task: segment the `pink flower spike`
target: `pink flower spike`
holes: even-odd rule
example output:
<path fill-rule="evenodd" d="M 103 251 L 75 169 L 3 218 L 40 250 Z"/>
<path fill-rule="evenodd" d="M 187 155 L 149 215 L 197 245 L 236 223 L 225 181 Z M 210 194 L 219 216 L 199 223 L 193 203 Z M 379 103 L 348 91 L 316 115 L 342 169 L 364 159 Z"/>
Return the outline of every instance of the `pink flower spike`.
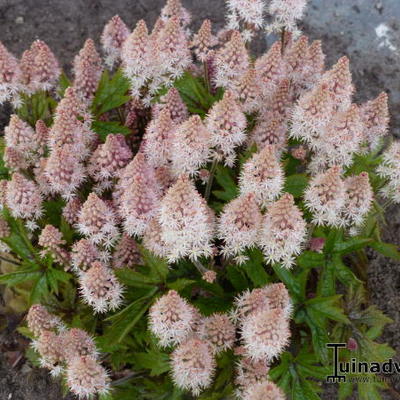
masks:
<path fill-rule="evenodd" d="M 21 77 L 21 71 L 17 59 L 8 51 L 4 45 L 0 41 L 0 104 L 15 99 L 18 92 L 22 87 L 20 83 Z"/>
<path fill-rule="evenodd" d="M 72 199 L 80 185 L 85 179 L 85 172 L 84 167 L 74 154 L 72 146 L 66 144 L 53 150 L 47 160 L 45 170 L 45 174 L 50 184 L 52 191 L 61 194 L 64 198 L 68 200 Z"/>
<path fill-rule="evenodd" d="M 275 146 L 271 145 L 266 145 L 259 153 L 255 153 L 243 166 L 243 168 L 239 178 L 239 189 L 241 194 L 254 193 L 255 199 L 260 206 L 265 207 L 270 203 L 278 198 L 283 189 L 284 181 L 284 173 L 279 159 L 277 155 Z"/>
<path fill-rule="evenodd" d="M 117 15 L 112 17 L 105 26 L 101 36 L 101 41 L 104 51 L 106 55 L 106 65 L 112 69 L 115 64 L 120 60 L 122 48 L 125 41 L 130 33 L 128 28 L 120 17 Z"/>
<path fill-rule="evenodd" d="M 125 268 L 134 268 L 135 266 L 143 264 L 143 261 L 136 241 L 127 235 L 123 234 L 120 240 L 116 245 L 112 258 L 112 265 L 114 269 Z"/>
<path fill-rule="evenodd" d="M 364 126 L 363 132 L 365 141 L 367 142 L 369 150 L 376 150 L 384 137 L 388 134 L 389 122 L 388 95 L 383 91 L 378 97 L 363 104 L 360 108 L 360 113 Z"/>
<path fill-rule="evenodd" d="M 313 213 L 313 222 L 319 225 L 340 226 L 343 222 L 341 216 L 345 203 L 346 195 L 345 185 L 341 177 L 341 170 L 339 166 L 333 166 L 326 172 L 320 173 L 313 178 L 305 192 L 304 197 L 306 207 Z"/>
<path fill-rule="evenodd" d="M 96 359 L 90 356 L 75 357 L 68 365 L 66 372 L 66 378 L 67 384 L 72 392 L 80 398 L 89 398 L 95 394 L 106 395 L 109 391 L 109 378 L 106 371 L 99 363 Z"/>
<path fill-rule="evenodd" d="M 118 229 L 116 225 L 116 217 L 114 211 L 107 205 L 105 201 L 101 200 L 96 194 L 92 192 L 89 195 L 86 201 L 83 205 L 79 213 L 79 221 L 77 226 L 80 233 L 87 237 L 95 244 L 103 244 L 106 248 L 111 247 L 118 237 Z"/>
<path fill-rule="evenodd" d="M 245 141 L 245 132 L 247 121 L 245 116 L 235 97 L 234 93 L 230 91 L 226 91 L 222 99 L 213 105 L 206 119 L 205 123 L 211 134 L 211 143 L 216 149 L 220 156 L 225 160 L 225 164 L 229 166 L 233 166 L 235 159 L 235 149 Z"/>
<path fill-rule="evenodd" d="M 187 176 L 182 175 L 172 187 L 167 192 L 161 202 L 160 211 L 161 236 L 168 249 L 168 258 L 170 262 L 175 262 L 181 258 L 188 257 L 192 260 L 196 260 L 203 256 L 207 257 L 211 255 L 213 250 L 212 242 L 214 231 L 214 215 L 204 199 L 197 191 L 193 182 Z"/>
<path fill-rule="evenodd" d="M 7 182 L 6 201 L 7 205 L 10 209 L 12 216 L 16 218 L 23 218 L 29 220 L 37 220 L 42 214 L 42 196 L 37 185 L 33 181 L 29 180 L 21 174 L 16 172 L 12 176 L 11 181 Z"/>
<path fill-rule="evenodd" d="M 187 26 L 191 21 L 191 16 L 187 9 L 183 7 L 180 0 L 167 0 L 166 4 L 161 11 L 161 19 L 165 22 L 174 17 L 177 17 L 180 22 L 183 26 Z"/>
<path fill-rule="evenodd" d="M 178 346 L 171 355 L 172 374 L 172 378 L 175 384 L 182 389 L 190 390 L 194 396 L 198 396 L 202 391 L 210 386 L 216 365 L 216 363 L 211 351 L 209 344 L 195 337 L 190 339 L 186 342 Z"/>
<path fill-rule="evenodd" d="M 280 309 L 265 309 L 250 315 L 244 320 L 242 325 L 241 332 L 242 337 L 246 351 L 249 357 L 256 361 L 266 359 L 270 361 L 277 357 L 282 353 L 284 349 L 289 343 L 290 335 L 289 320 Z"/>
<path fill-rule="evenodd" d="M 170 162 L 172 155 L 172 144 L 175 132 L 175 126 L 171 118 L 170 112 L 167 108 L 163 108 L 159 113 L 157 118 L 152 120 L 148 125 L 143 139 L 143 151 L 147 158 L 149 164 L 155 167 L 166 165 Z"/>
<path fill-rule="evenodd" d="M 103 69 L 101 59 L 95 47 L 95 45 L 92 39 L 87 39 L 84 46 L 74 60 L 74 68 L 75 78 L 73 86 L 81 100 L 87 103 L 90 103 L 96 91 L 101 75 Z"/>
<path fill-rule="evenodd" d="M 160 98 L 160 103 L 155 104 L 152 111 L 153 119 L 157 119 L 162 109 L 168 109 L 170 112 L 170 116 L 174 123 L 181 124 L 189 118 L 189 113 L 187 108 L 180 95 L 178 90 L 173 87 L 165 95 Z"/>
<path fill-rule="evenodd" d="M 151 307 L 149 313 L 149 329 L 157 338 L 161 346 L 166 347 L 172 345 L 176 345 L 183 342 L 192 335 L 196 327 L 199 317 L 197 310 L 192 306 L 174 290 L 170 290 L 169 292 L 158 299 Z"/>
<path fill-rule="evenodd" d="M 172 168 L 176 176 L 183 174 L 188 174 L 192 176 L 196 175 L 199 169 L 207 164 L 211 157 L 211 135 L 209 131 L 204 125 L 201 119 L 198 115 L 194 115 L 177 127 L 172 140 Z"/>
<path fill-rule="evenodd" d="M 290 268 L 294 262 L 294 257 L 300 254 L 301 250 L 306 238 L 306 223 L 302 217 L 302 213 L 295 204 L 292 194 L 285 193 L 280 199 L 269 206 L 264 218 L 263 224 L 259 239 L 260 246 L 268 263 L 282 263 L 283 268 Z"/>
<path fill-rule="evenodd" d="M 215 47 L 218 43 L 217 38 L 213 36 L 211 26 L 211 20 L 206 19 L 201 26 L 197 34 L 194 35 L 190 46 L 194 48 L 194 52 L 199 61 L 204 62 L 207 60 L 208 55 L 211 48 Z"/>
<path fill-rule="evenodd" d="M 225 206 L 219 219 L 218 228 L 218 237 L 224 241 L 224 245 L 222 249 L 222 254 L 226 257 L 231 256 L 240 258 L 240 253 L 246 249 L 254 246 L 257 242 L 262 219 L 262 215 L 253 193 L 249 193 L 240 196 L 229 203 Z"/>
<path fill-rule="evenodd" d="M 244 392 L 242 396 L 242 400 L 285 400 L 286 397 L 282 390 L 273 382 L 266 379 L 259 382 L 248 386 Z"/>
<path fill-rule="evenodd" d="M 71 254 L 71 260 L 74 272 L 79 275 L 83 272 L 86 272 L 90 268 L 92 264 L 103 259 L 103 257 L 100 251 L 90 240 L 86 239 L 82 239 L 73 244 Z"/>
<path fill-rule="evenodd" d="M 230 40 L 217 52 L 215 60 L 216 72 L 215 80 L 218 87 L 222 87 L 230 89 L 235 89 L 235 82 L 238 83 L 240 79 L 247 71 L 249 67 L 249 56 L 240 32 L 234 31 L 231 36 Z"/>
<path fill-rule="evenodd" d="M 115 276 L 111 269 L 107 268 L 100 262 L 96 261 L 91 266 L 89 270 L 79 276 L 80 289 L 79 289 L 85 303 L 93 307 L 94 311 L 97 313 L 104 313 L 110 310 L 115 310 L 121 305 L 123 288 Z"/>

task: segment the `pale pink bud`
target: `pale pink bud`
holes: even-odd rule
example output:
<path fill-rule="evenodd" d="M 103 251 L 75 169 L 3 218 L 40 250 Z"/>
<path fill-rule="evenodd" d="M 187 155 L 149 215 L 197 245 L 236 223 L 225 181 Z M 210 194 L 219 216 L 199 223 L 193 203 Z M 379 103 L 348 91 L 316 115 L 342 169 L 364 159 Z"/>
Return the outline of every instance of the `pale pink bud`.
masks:
<path fill-rule="evenodd" d="M 44 227 L 39 236 L 38 240 L 38 244 L 44 249 L 41 253 L 42 257 L 49 253 L 53 256 L 56 262 L 64 265 L 68 265 L 69 261 L 69 254 L 63 247 L 67 242 L 62 238 L 62 234 L 57 228 L 49 224 Z"/>
<path fill-rule="evenodd" d="M 218 230 L 218 237 L 224 241 L 224 245 L 221 253 L 225 256 L 237 256 L 247 248 L 253 247 L 257 242 L 260 227 L 262 219 L 262 215 L 253 193 L 249 193 L 240 196 L 229 203 L 225 206 L 219 219 Z"/>
<path fill-rule="evenodd" d="M 130 32 L 128 28 L 120 17 L 117 15 L 112 17 L 109 21 L 105 26 L 101 36 L 101 41 L 104 51 L 106 55 L 106 63 L 111 69 L 114 65 L 114 64 L 120 60 L 121 53 L 122 47 Z"/>
<path fill-rule="evenodd" d="M 149 164 L 155 167 L 166 165 L 168 164 L 172 157 L 172 144 L 174 136 L 175 126 L 171 118 L 170 112 L 167 108 L 163 108 L 159 113 L 157 117 L 150 122 L 147 127 L 143 139 L 143 151 L 147 158 Z"/>
<path fill-rule="evenodd" d="M 290 298 L 289 293 L 287 289 L 283 283 L 276 283 L 272 284 L 269 284 L 262 288 L 264 294 L 266 298 L 269 309 L 278 309 L 282 311 L 285 316 L 290 317 L 292 310 L 292 302 Z"/>
<path fill-rule="evenodd" d="M 200 338 L 207 342 L 211 345 L 212 351 L 215 354 L 217 354 L 228 349 L 232 348 L 236 338 L 236 329 L 234 325 L 226 314 L 219 314 L 217 313 L 205 318 L 201 321 L 197 332 Z"/>
<path fill-rule="evenodd" d="M 118 171 L 126 166 L 132 157 L 132 153 L 125 140 L 124 136 L 121 134 L 108 134 L 105 143 L 98 146 L 90 159 L 88 169 L 89 174 L 97 181 L 101 181 L 115 177 Z"/>
<path fill-rule="evenodd" d="M 45 169 L 45 173 L 53 192 L 61 194 L 66 199 L 71 199 L 85 178 L 85 171 L 84 167 L 77 157 L 77 156 L 73 151 L 73 146 L 65 144 L 63 146 L 53 149 L 46 163 Z"/>
<path fill-rule="evenodd" d="M 211 134 L 211 143 L 222 156 L 225 160 L 226 165 L 231 166 L 234 164 L 235 156 L 235 148 L 243 143 L 245 139 L 245 131 L 247 123 L 246 118 L 241 108 L 237 102 L 234 94 L 230 91 L 226 91 L 221 101 L 214 104 L 210 111 L 205 123 Z"/>
<path fill-rule="evenodd" d="M 394 141 L 387 150 L 383 153 L 381 165 L 378 166 L 377 171 L 380 176 L 387 179 L 386 185 L 382 188 L 381 192 L 385 198 L 390 199 L 396 203 L 400 203 L 400 141 Z"/>
<path fill-rule="evenodd" d="M 80 51 L 78 55 L 75 56 L 74 63 L 74 71 L 75 77 L 73 85 L 77 93 L 83 101 L 90 102 L 94 96 L 100 79 L 103 68 L 102 67 L 101 59 L 95 47 L 95 45 L 92 39 L 87 39 L 83 47 Z"/>
<path fill-rule="evenodd" d="M 191 43 L 191 47 L 194 48 L 194 52 L 196 56 L 201 62 L 206 62 L 210 49 L 218 44 L 216 37 L 212 34 L 211 23 L 210 19 L 206 19 L 201 26 L 197 34 L 194 35 Z"/>
<path fill-rule="evenodd" d="M 97 352 L 95 344 L 92 338 L 84 330 L 77 328 L 73 328 L 66 331 L 61 334 L 62 339 L 63 353 L 67 363 L 71 362 L 74 358 L 84 356 L 90 356 L 96 359 L 97 355 Z"/>
<path fill-rule="evenodd" d="M 90 356 L 75 357 L 68 365 L 66 372 L 66 377 L 67 383 L 71 391 L 80 398 L 87 398 L 95 394 L 106 395 L 109 391 L 109 379 L 106 370 L 100 365 L 96 359 Z"/>
<path fill-rule="evenodd" d="M 301 161 L 305 161 L 307 157 L 308 153 L 306 147 L 302 145 L 299 146 L 291 150 L 291 154 L 294 158 L 299 160 Z"/>
<path fill-rule="evenodd" d="M 155 335 L 159 341 L 160 345 L 164 347 L 181 343 L 191 335 L 196 327 L 199 316 L 197 310 L 192 306 L 174 290 L 170 290 L 169 292 L 158 299 L 151 307 L 149 313 L 149 330 Z"/>
<path fill-rule="evenodd" d="M 171 355 L 172 374 L 172 378 L 174 382 L 179 388 L 189 390 L 193 393 L 194 396 L 198 396 L 202 390 L 208 388 L 211 384 L 216 364 L 209 345 L 205 342 L 197 338 L 192 338 L 177 347 Z"/>
<path fill-rule="evenodd" d="M 371 150 L 375 150 L 378 146 L 382 138 L 387 135 L 389 126 L 388 96 L 384 91 L 378 97 L 363 104 L 360 109 L 361 118 L 364 124 L 364 128 L 363 132 L 365 140 L 367 141 Z"/>
<path fill-rule="evenodd" d="M 143 263 L 139 249 L 135 240 L 131 238 L 127 235 L 123 234 L 119 242 L 116 244 L 112 259 L 112 264 L 113 268 L 132 268 Z"/>
<path fill-rule="evenodd" d="M 16 172 L 12 175 L 12 179 L 7 183 L 6 201 L 7 205 L 10 209 L 12 215 L 16 218 L 22 218 L 30 220 L 34 220 L 38 218 L 42 215 L 42 196 L 36 184 L 32 181 L 26 178 L 21 174 Z"/>
<path fill-rule="evenodd" d="M 59 318 L 49 313 L 45 307 L 39 304 L 35 304 L 30 307 L 26 318 L 28 327 L 32 332 L 35 336 L 39 336 L 44 331 L 48 331 L 57 329 L 61 326 L 61 322 Z"/>
<path fill-rule="evenodd" d="M 122 299 L 122 293 L 123 289 L 112 271 L 106 267 L 100 262 L 96 261 L 91 265 L 90 269 L 79 277 L 80 287 L 80 291 L 84 301 L 86 303 L 93 307 L 94 311 L 98 313 L 103 313 L 109 310 L 115 310 L 121 305 Z"/>
<path fill-rule="evenodd" d="M 177 127 L 173 137 L 172 148 L 172 168 L 176 176 L 183 174 L 196 175 L 197 171 L 209 161 L 211 156 L 211 135 L 209 131 L 204 125 L 201 119 L 198 115 L 194 115 Z"/>
<path fill-rule="evenodd" d="M 341 177 L 341 172 L 340 167 L 334 166 L 324 173 L 320 173 L 313 178 L 305 192 L 304 197 L 306 207 L 313 213 L 313 222 L 319 225 L 327 224 L 333 226 L 338 226 L 342 223 L 341 214 L 345 201 L 346 196 L 344 183 Z"/>
<path fill-rule="evenodd" d="M 64 207 L 62 213 L 62 215 L 67 222 L 71 225 L 74 226 L 77 222 L 78 224 L 79 214 L 80 210 L 82 206 L 82 203 L 79 198 L 75 197 L 68 201 Z"/>
<path fill-rule="evenodd" d="M 310 242 L 309 247 L 311 251 L 316 251 L 314 252 L 322 253 L 326 240 L 325 238 L 321 237 L 314 237 L 310 239 Z"/>
<path fill-rule="evenodd" d="M 189 113 L 187 108 L 180 95 L 178 90 L 173 87 L 165 95 L 160 98 L 160 102 L 156 104 L 153 108 L 153 119 L 157 119 L 161 110 L 165 108 L 170 111 L 170 116 L 173 121 L 178 124 L 186 121 L 189 117 Z"/>
<path fill-rule="evenodd" d="M 116 225 L 116 217 L 114 211 L 107 205 L 105 201 L 101 200 L 96 194 L 92 192 L 89 195 L 86 201 L 83 205 L 79 213 L 78 231 L 96 244 L 101 243 L 107 247 L 111 246 L 118 236 L 118 229 Z"/>
<path fill-rule="evenodd" d="M 85 239 L 81 239 L 72 246 L 71 259 L 75 272 L 79 273 L 87 271 L 93 263 L 102 259 L 102 255 L 97 247 L 89 240 Z"/>
<path fill-rule="evenodd" d="M 249 67 L 249 56 L 243 39 L 239 31 L 234 31 L 231 36 L 230 40 L 216 53 L 215 61 L 216 69 L 216 74 L 215 79 L 217 86 L 232 89 L 234 89 L 236 84 L 247 71 Z"/>
<path fill-rule="evenodd" d="M 45 368 L 50 369 L 53 376 L 59 375 L 63 370 L 62 364 L 64 361 L 64 352 L 62 340 L 61 336 L 51 331 L 42 331 L 38 339 L 33 342 L 33 346 L 35 350 L 39 352 L 40 358 L 40 365 Z"/>
<path fill-rule="evenodd" d="M 215 282 L 217 278 L 217 274 L 216 272 L 211 270 L 207 270 L 207 271 L 203 273 L 202 278 L 205 281 L 209 283 L 213 283 Z"/>
<path fill-rule="evenodd" d="M 247 387 L 243 394 L 242 399 L 245 400 L 286 400 L 286 397 L 283 391 L 274 383 L 268 380 L 263 380 L 263 381 L 253 384 Z"/>
<path fill-rule="evenodd" d="M 271 202 L 278 198 L 283 189 L 284 181 L 284 173 L 278 157 L 277 155 L 275 146 L 270 145 L 266 145 L 259 153 L 255 153 L 244 165 L 239 180 L 239 187 L 241 194 L 253 193 L 255 195 L 255 199 L 260 206 L 265 207 Z"/>
<path fill-rule="evenodd" d="M 264 218 L 260 235 L 259 242 L 268 263 L 281 263 L 284 268 L 290 268 L 294 262 L 294 257 L 298 255 L 302 250 L 302 246 L 306 238 L 306 223 L 303 218 L 300 209 L 296 206 L 292 195 L 286 192 L 281 198 L 269 206 Z"/>
<path fill-rule="evenodd" d="M 358 228 L 362 225 L 369 211 L 370 211 L 374 195 L 373 190 L 369 181 L 369 176 L 367 172 L 363 172 L 355 176 L 350 176 L 345 179 L 344 183 L 346 190 L 346 197 L 343 211 L 345 223 L 349 225 L 353 226 L 353 233 L 356 233 Z"/>
<path fill-rule="evenodd" d="M 347 345 L 347 349 L 351 351 L 356 351 L 358 348 L 358 344 L 356 340 L 354 338 L 350 337 L 348 340 Z"/>
<path fill-rule="evenodd" d="M 241 328 L 241 334 L 248 356 L 255 360 L 261 360 L 263 359 L 272 360 L 278 356 L 288 344 L 290 336 L 289 321 L 286 315 L 280 309 L 264 309 L 252 314 L 243 321 Z"/>
<path fill-rule="evenodd" d="M 213 213 L 202 196 L 198 193 L 194 184 L 187 176 L 182 175 L 172 187 L 167 192 L 161 202 L 160 211 L 160 220 L 162 231 L 162 238 L 166 245 L 169 251 L 168 258 L 170 262 L 174 262 L 181 258 L 188 256 L 190 259 L 195 260 L 202 256 L 206 257 L 212 255 L 212 243 L 214 231 L 214 217 Z"/>

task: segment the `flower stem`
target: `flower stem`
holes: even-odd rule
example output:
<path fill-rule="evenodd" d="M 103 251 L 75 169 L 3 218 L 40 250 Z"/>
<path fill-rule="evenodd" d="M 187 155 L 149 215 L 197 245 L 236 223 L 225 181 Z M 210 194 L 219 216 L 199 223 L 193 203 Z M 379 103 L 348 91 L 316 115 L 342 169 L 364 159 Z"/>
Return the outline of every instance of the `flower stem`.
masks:
<path fill-rule="evenodd" d="M 211 166 L 210 173 L 210 174 L 205 191 L 205 200 L 208 201 L 210 196 L 212 186 L 215 173 L 217 165 L 218 162 L 216 158 L 214 158 Z"/>
<path fill-rule="evenodd" d="M 203 62 L 204 72 L 204 77 L 207 89 L 210 94 L 211 92 L 211 87 L 209 77 L 209 71 L 207 61 L 205 61 Z"/>

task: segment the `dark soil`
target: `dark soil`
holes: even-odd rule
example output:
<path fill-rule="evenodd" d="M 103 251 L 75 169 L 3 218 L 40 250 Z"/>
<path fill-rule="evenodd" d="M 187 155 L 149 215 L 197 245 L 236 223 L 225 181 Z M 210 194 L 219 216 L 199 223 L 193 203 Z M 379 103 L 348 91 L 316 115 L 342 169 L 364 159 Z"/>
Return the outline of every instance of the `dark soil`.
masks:
<path fill-rule="evenodd" d="M 303 22 L 303 31 L 313 39 L 322 39 L 328 65 L 332 65 L 342 54 L 350 57 L 356 92 L 356 101 L 362 102 L 375 96 L 384 89 L 389 95 L 392 114 L 391 132 L 400 138 L 400 0 L 310 0 L 307 14 Z M 150 24 L 154 23 L 164 0 L 62 0 L 0 0 L 0 40 L 18 56 L 37 37 L 47 42 L 60 60 L 65 70 L 69 71 L 73 57 L 82 46 L 86 38 L 91 37 L 97 41 L 105 23 L 115 14 L 119 14 L 131 28 L 142 17 Z M 384 331 L 383 340 L 400 352 L 400 264 L 371 252 L 368 274 L 371 301 L 395 321 Z M 16 399 L 20 400 L 57 399 L 62 398 L 58 385 L 51 382 L 44 370 L 33 370 L 22 361 L 13 370 L 3 355 L 0 359 L 0 400 Z M 217 28 L 222 26 L 225 12 L 223 0 L 182 0 L 192 14 L 196 28 L 204 18 L 210 18 Z M 387 214 L 388 223 L 383 234 L 385 240 L 399 244 L 400 215 L 398 207 L 392 207 Z M 0 107 L 0 129 L 7 121 L 10 109 Z M 328 387 L 324 396 L 328 400 L 337 399 L 334 388 Z M 393 392 L 386 394 L 385 399 L 396 399 L 400 398 Z M 269 47 L 269 40 L 256 46 L 259 50 Z M 4 336 L 0 340 L 4 345 Z"/>

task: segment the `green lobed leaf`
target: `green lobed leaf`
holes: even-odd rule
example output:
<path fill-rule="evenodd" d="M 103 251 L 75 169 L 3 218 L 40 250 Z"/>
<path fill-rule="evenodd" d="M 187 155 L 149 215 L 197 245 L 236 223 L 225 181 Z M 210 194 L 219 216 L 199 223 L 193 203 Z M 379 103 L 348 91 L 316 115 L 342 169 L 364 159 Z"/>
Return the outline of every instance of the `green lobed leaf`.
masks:
<path fill-rule="evenodd" d="M 398 246 L 391 244 L 377 241 L 373 241 L 369 243 L 369 246 L 378 252 L 385 256 L 397 261 L 400 261 L 400 253 L 398 250 Z"/>
<path fill-rule="evenodd" d="M 132 133 L 132 132 L 128 127 L 121 125 L 121 123 L 117 121 L 97 121 L 97 120 L 92 122 L 91 126 L 92 130 L 96 132 L 100 137 L 104 142 L 109 134 L 119 134 L 128 135 Z"/>
<path fill-rule="evenodd" d="M 336 296 L 324 297 L 317 297 L 309 300 L 305 302 L 306 307 L 308 312 L 311 311 L 314 316 L 323 316 L 332 320 L 346 324 L 349 324 L 350 322 L 346 315 L 344 315 L 342 308 L 337 305 L 342 295 L 334 295 Z"/>
<path fill-rule="evenodd" d="M 308 184 L 309 179 L 308 178 L 305 174 L 295 174 L 288 176 L 285 181 L 284 191 L 289 193 L 293 195 L 294 198 L 300 198 L 303 194 L 304 191 Z"/>

